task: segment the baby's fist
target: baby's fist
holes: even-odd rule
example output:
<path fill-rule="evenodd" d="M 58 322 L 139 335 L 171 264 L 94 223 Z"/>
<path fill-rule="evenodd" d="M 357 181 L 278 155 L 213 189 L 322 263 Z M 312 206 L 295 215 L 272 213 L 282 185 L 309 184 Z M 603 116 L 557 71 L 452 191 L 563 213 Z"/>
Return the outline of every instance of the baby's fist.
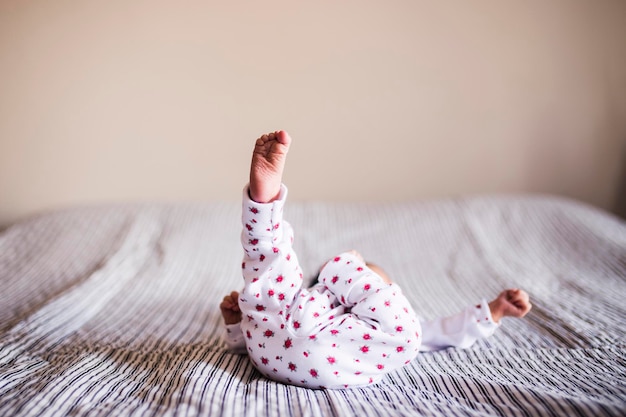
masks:
<path fill-rule="evenodd" d="M 220 304 L 220 308 L 224 321 L 226 325 L 237 324 L 242 320 L 242 314 L 238 304 L 239 294 L 237 291 L 232 291 L 230 294 L 225 296 Z"/>
<path fill-rule="evenodd" d="M 511 317 L 522 318 L 529 312 L 532 306 L 529 300 L 529 296 L 525 291 L 517 289 L 508 289 L 499 294 L 497 298 L 489 303 L 490 308 L 493 320 L 497 323 L 504 317 Z"/>

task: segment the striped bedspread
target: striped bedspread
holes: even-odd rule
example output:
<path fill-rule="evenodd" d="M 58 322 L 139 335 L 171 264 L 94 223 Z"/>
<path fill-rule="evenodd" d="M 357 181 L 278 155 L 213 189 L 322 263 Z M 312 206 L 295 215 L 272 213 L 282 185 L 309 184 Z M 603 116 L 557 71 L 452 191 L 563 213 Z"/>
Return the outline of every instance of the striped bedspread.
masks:
<path fill-rule="evenodd" d="M 375 386 L 349 390 L 312 390 L 270 382 L 255 371 L 246 357 L 228 353 L 224 348 L 218 303 L 229 290 L 241 288 L 240 206 L 235 203 L 106 206 L 75 208 L 44 214 L 13 225 L 0 234 L 0 416 L 576 416 L 626 416 L 626 361 L 624 338 L 626 311 L 626 224 L 611 215 L 576 202 L 545 196 L 507 196 L 390 204 L 287 203 L 286 216 L 296 231 L 295 247 L 305 271 L 312 277 L 328 257 L 348 249 L 357 249 L 369 260 L 382 266 L 403 288 L 419 314 L 427 318 L 451 313 L 509 287 L 522 287 L 532 295 L 533 311 L 523 320 L 506 320 L 494 336 L 465 350 L 450 349 L 424 354 Z"/>

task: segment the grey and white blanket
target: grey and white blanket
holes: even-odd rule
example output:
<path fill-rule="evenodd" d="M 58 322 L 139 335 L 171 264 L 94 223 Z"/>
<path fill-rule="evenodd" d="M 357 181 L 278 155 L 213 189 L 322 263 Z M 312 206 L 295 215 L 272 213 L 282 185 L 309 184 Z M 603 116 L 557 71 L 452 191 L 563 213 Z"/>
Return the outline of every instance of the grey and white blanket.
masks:
<path fill-rule="evenodd" d="M 532 295 L 533 311 L 523 320 L 506 320 L 494 336 L 467 349 L 423 353 L 408 366 L 370 387 L 350 390 L 310 390 L 269 381 L 256 372 L 246 357 L 228 353 L 220 337 L 222 331 L 218 304 L 225 293 L 241 287 L 240 206 L 236 203 L 126 205 L 74 208 L 44 214 L 13 225 L 0 234 L 0 416 L 10 416 L 487 416 L 626 416 L 626 360 L 624 338 L 626 310 L 626 223 L 607 213 L 573 201 L 546 196 L 506 196 L 422 202 L 364 204 L 288 203 L 285 214 L 297 233 L 295 246 L 304 269 L 312 277 L 328 257 L 353 247 L 382 267 L 400 284 L 418 312 L 427 318 L 451 313 L 484 297 L 493 297 L 506 287 L 522 287 Z"/>

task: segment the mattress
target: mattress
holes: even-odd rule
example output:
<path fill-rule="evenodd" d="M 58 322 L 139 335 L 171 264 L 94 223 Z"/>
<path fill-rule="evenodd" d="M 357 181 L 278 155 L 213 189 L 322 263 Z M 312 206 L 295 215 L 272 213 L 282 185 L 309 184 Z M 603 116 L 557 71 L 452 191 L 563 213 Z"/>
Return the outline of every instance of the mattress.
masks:
<path fill-rule="evenodd" d="M 346 390 L 313 390 L 277 383 L 260 376 L 246 356 L 226 351 L 218 305 L 224 294 L 241 287 L 240 204 L 224 202 L 110 205 L 71 208 L 46 213 L 15 223 L 0 234 L 0 416 L 260 416 L 626 416 L 626 357 L 624 350 L 626 279 L 626 223 L 610 214 L 575 201 L 549 196 L 523 196 L 478 197 L 395 203 L 322 203 L 288 202 L 284 214 L 296 230 L 295 249 L 309 280 L 330 256 L 355 248 L 368 260 L 382 266 L 402 288 L 418 313 L 426 319 L 453 313 L 483 298 L 490 299 L 506 288 L 523 288 L 530 294 L 534 309 L 523 320 L 507 319 L 494 335 L 467 349 L 448 349 L 420 354 L 413 362 L 371 386 Z"/>

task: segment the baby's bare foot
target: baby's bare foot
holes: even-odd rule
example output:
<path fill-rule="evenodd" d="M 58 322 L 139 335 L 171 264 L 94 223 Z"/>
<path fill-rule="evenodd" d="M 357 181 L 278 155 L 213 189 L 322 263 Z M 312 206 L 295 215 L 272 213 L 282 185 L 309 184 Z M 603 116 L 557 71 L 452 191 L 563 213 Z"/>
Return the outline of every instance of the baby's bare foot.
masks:
<path fill-rule="evenodd" d="M 384 282 L 388 284 L 392 284 L 392 281 L 384 270 L 380 267 L 374 264 L 368 263 L 367 262 L 367 266 L 375 273 L 381 277 Z"/>
<path fill-rule="evenodd" d="M 278 131 L 272 133 L 266 134 L 257 139 L 253 153 L 250 174 L 250 198 L 255 201 L 261 203 L 268 203 L 275 200 L 278 196 L 280 192 L 283 171 L 287 153 L 291 142 L 290 136 L 284 131 Z"/>

